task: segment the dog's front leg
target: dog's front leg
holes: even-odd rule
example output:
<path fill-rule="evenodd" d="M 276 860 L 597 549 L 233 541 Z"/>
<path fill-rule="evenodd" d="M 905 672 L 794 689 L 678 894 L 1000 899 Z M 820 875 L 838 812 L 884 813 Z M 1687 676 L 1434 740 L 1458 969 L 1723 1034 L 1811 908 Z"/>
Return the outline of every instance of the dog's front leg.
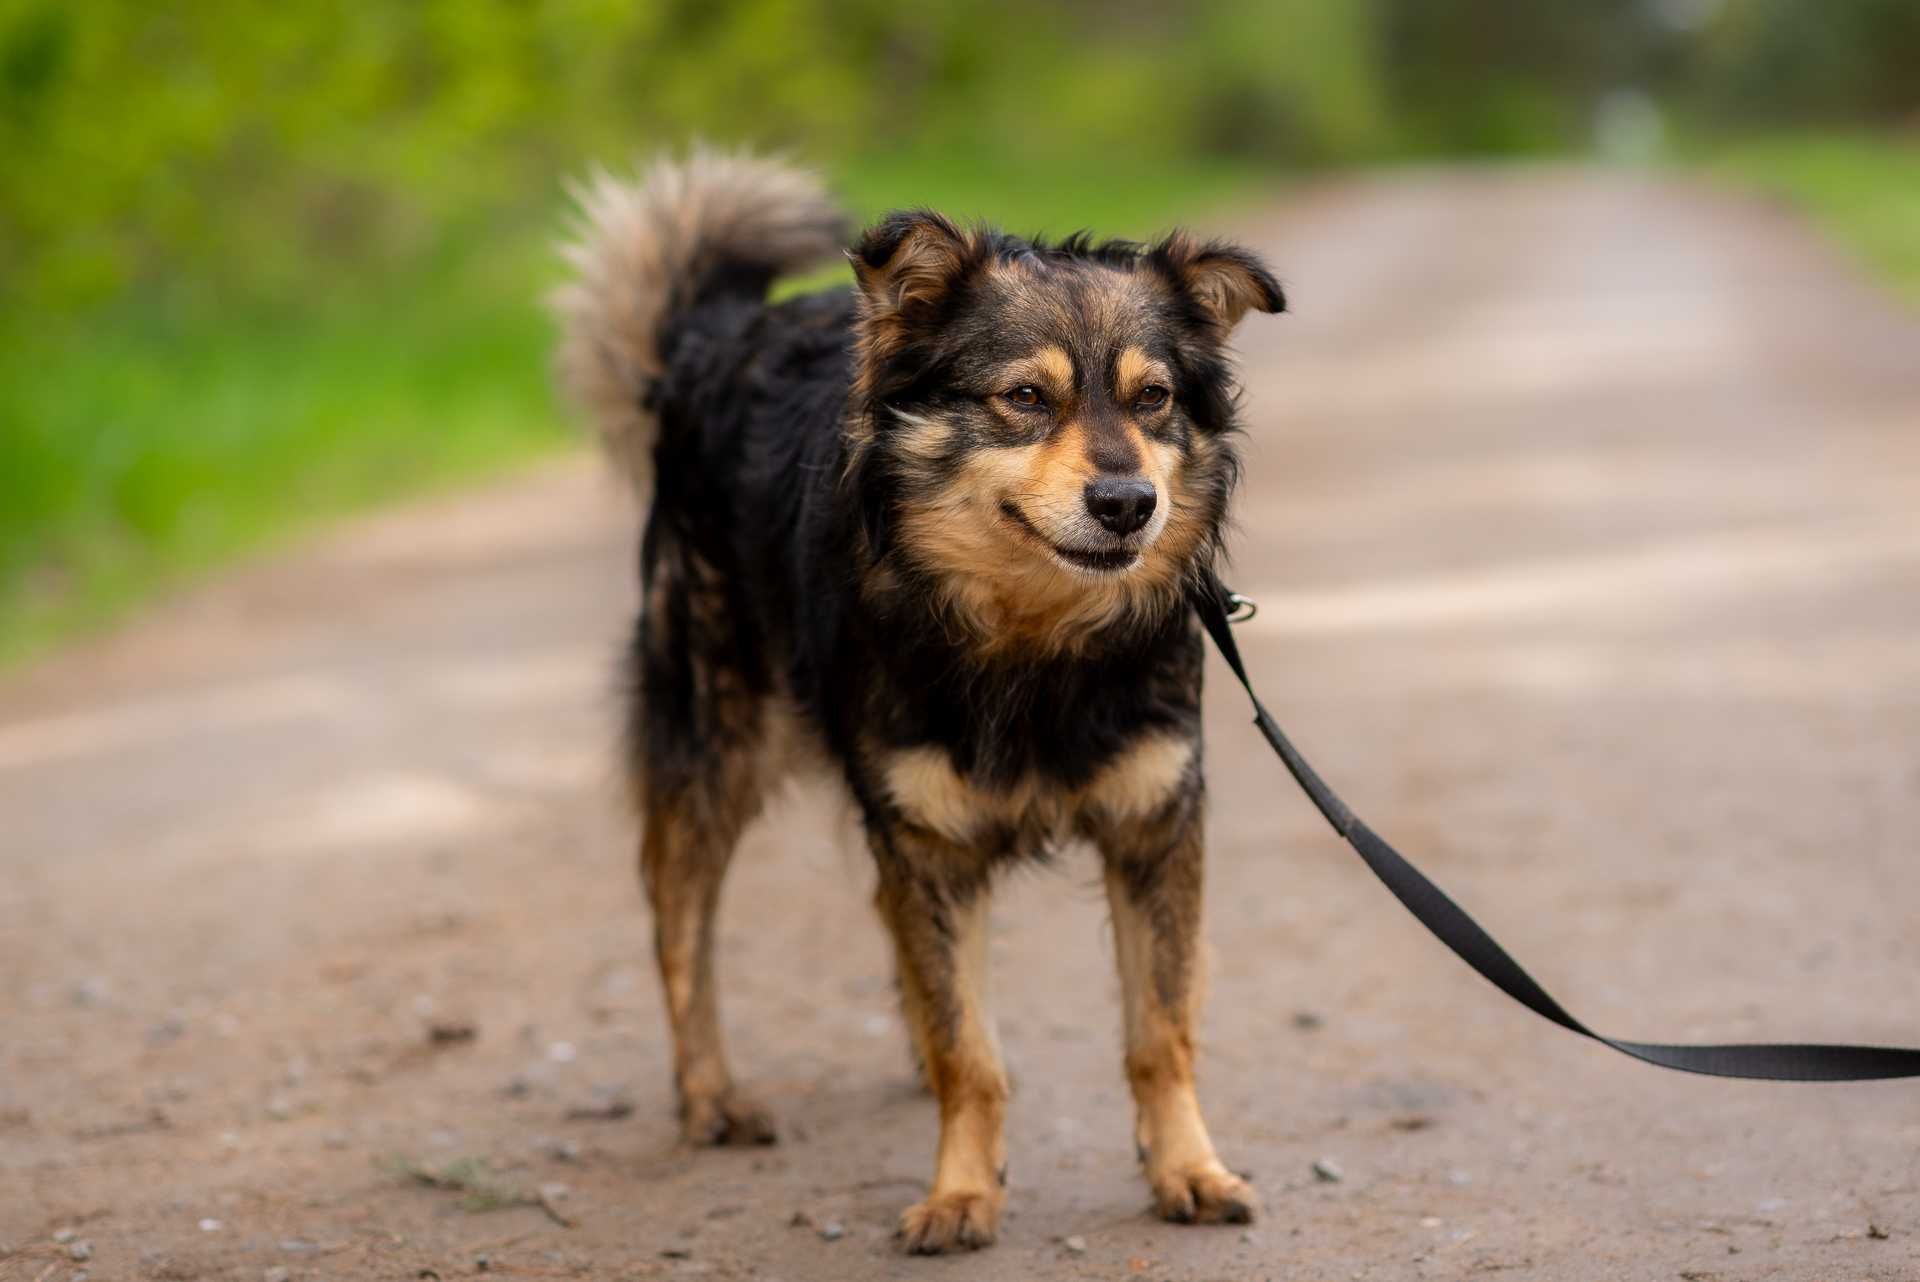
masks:
<path fill-rule="evenodd" d="M 1227 1169 L 1217 1156 L 1203 1119 L 1195 1090 L 1195 1031 L 1202 992 L 1201 913 L 1203 870 L 1203 821 L 1198 781 L 1150 820 L 1102 823 L 1093 834 L 1102 852 L 1123 992 L 1127 1075 L 1136 1105 L 1136 1141 L 1159 1215 L 1174 1222 L 1248 1222 L 1257 1214 L 1257 1200 L 1246 1182 Z"/>
<path fill-rule="evenodd" d="M 872 836 L 881 875 L 875 901 L 895 943 L 904 1016 L 940 1109 L 940 1134 L 934 1179 L 928 1197 L 903 1213 L 899 1232 L 909 1252 L 927 1254 L 991 1244 L 1005 1199 L 1004 1116 L 1009 1090 L 988 1005 L 988 883 L 983 860 L 977 853 L 926 831 L 898 828 Z"/>

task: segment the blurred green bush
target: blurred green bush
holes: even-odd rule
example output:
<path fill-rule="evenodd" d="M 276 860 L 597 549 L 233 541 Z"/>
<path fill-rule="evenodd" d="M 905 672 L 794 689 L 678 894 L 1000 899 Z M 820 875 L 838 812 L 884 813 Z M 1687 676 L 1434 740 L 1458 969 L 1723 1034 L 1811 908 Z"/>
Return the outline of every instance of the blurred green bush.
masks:
<path fill-rule="evenodd" d="M 238 0 L 156 5 L 145 0 L 0 0 L 0 280 L 15 301 L 78 306 L 140 286 L 290 295 L 347 265 L 377 271 L 414 264 L 505 218 L 549 218 L 558 177 L 592 158 L 623 158 L 638 145 L 695 134 L 790 146 L 825 162 L 898 152 L 992 154 L 1033 167 L 1095 154 L 1112 160 L 1115 182 L 1149 182 L 1170 157 L 1225 157 L 1267 165 L 1323 164 L 1393 155 L 1540 151 L 1584 143 L 1595 101 L 1612 88 L 1637 85 L 1713 120 L 1900 120 L 1920 111 L 1920 3 L 1907 0 L 1201 0 L 1195 3 L 833 0 L 541 0 L 367 0 L 351 5 L 265 5 Z"/>
<path fill-rule="evenodd" d="M 0 651 L 109 613 L 151 583 L 220 560 L 318 515 L 494 465 L 563 440 L 545 393 L 546 323 L 538 311 L 568 175 L 694 136 L 786 147 L 832 171 L 859 213 L 921 201 L 1031 229 L 1149 233 L 1272 174 L 1376 159 L 1559 151 L 1588 146 L 1600 102 L 1626 88 L 1712 129 L 1791 122 L 1913 123 L 1920 103 L 1920 0 L 1028 0 L 737 0 L 365 0 L 341 6 L 240 0 L 0 0 L 0 503 Z M 1797 152 L 1787 166 L 1831 206 L 1858 204 L 1880 179 L 1866 143 L 1841 183 Z M 1915 237 L 1887 213 L 1834 225 L 1868 227 L 1897 256 Z"/>

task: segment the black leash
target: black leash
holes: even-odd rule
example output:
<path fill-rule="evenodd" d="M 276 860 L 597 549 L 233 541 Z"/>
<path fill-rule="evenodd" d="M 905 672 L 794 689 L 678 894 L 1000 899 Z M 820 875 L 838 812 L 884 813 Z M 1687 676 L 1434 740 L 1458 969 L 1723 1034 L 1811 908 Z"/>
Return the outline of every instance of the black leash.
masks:
<path fill-rule="evenodd" d="M 1231 631 L 1231 617 L 1249 602 L 1232 594 L 1210 573 L 1193 595 L 1193 607 L 1252 701 L 1257 726 L 1314 805 L 1417 920 L 1478 973 L 1511 998 L 1553 1023 L 1641 1061 L 1674 1070 L 1720 1077 L 1796 1081 L 1856 1081 L 1920 1076 L 1920 1049 L 1818 1044 L 1671 1045 L 1620 1040 L 1598 1034 L 1568 1012 L 1456 903 L 1354 814 L 1303 758 L 1257 698 Z"/>

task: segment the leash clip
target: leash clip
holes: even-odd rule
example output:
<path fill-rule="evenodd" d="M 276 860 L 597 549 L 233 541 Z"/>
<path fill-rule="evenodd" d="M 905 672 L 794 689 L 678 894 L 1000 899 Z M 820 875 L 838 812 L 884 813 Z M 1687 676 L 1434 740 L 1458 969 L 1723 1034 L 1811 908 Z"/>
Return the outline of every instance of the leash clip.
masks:
<path fill-rule="evenodd" d="M 1226 595 L 1227 612 L 1226 616 L 1229 623 L 1238 624 L 1250 621 L 1258 614 L 1258 603 L 1251 598 L 1236 592 L 1228 591 Z"/>

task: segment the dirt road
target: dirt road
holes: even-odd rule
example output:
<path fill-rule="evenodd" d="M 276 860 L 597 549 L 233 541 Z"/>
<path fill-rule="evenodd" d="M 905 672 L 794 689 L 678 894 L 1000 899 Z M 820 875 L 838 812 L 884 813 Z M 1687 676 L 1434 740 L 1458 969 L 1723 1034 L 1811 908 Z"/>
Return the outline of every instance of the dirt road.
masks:
<path fill-rule="evenodd" d="M 1211 695 L 1213 984 L 1202 1089 L 1228 1161 L 1255 1174 L 1267 1214 L 1253 1229 L 1176 1229 L 1151 1220 L 1133 1162 L 1109 944 L 1091 859 L 1007 887 L 996 936 L 1004 1040 L 1016 1074 L 1009 1219 L 992 1253 L 908 1262 L 889 1235 L 930 1170 L 934 1110 L 912 1085 L 862 857 L 832 806 L 801 798 L 753 833 L 729 891 L 722 968 L 737 1065 L 778 1110 L 787 1140 L 770 1151 L 675 1154 L 663 1029 L 613 763 L 612 657 L 629 608 L 631 514 L 584 458 L 494 490 L 391 514 L 250 570 L 0 686 L 0 1251 L 5 1279 L 555 1277 L 1142 1279 L 1891 1279 L 1920 1277 L 1920 1085 L 1762 1086 L 1663 1075 L 1574 1040 L 1505 1002 L 1411 926 L 1284 782 L 1217 667 Z M 1364 814 L 1418 857 L 1581 1014 L 1623 1036 L 1920 1041 L 1920 329 L 1782 216 L 1629 175 L 1406 175 L 1323 190 L 1247 228 L 1282 268 L 1297 314 L 1244 328 L 1252 436 L 1234 580 L 1264 606 L 1243 640 L 1276 713 Z M 484 1187 L 428 1188 L 410 1169 Z"/>

